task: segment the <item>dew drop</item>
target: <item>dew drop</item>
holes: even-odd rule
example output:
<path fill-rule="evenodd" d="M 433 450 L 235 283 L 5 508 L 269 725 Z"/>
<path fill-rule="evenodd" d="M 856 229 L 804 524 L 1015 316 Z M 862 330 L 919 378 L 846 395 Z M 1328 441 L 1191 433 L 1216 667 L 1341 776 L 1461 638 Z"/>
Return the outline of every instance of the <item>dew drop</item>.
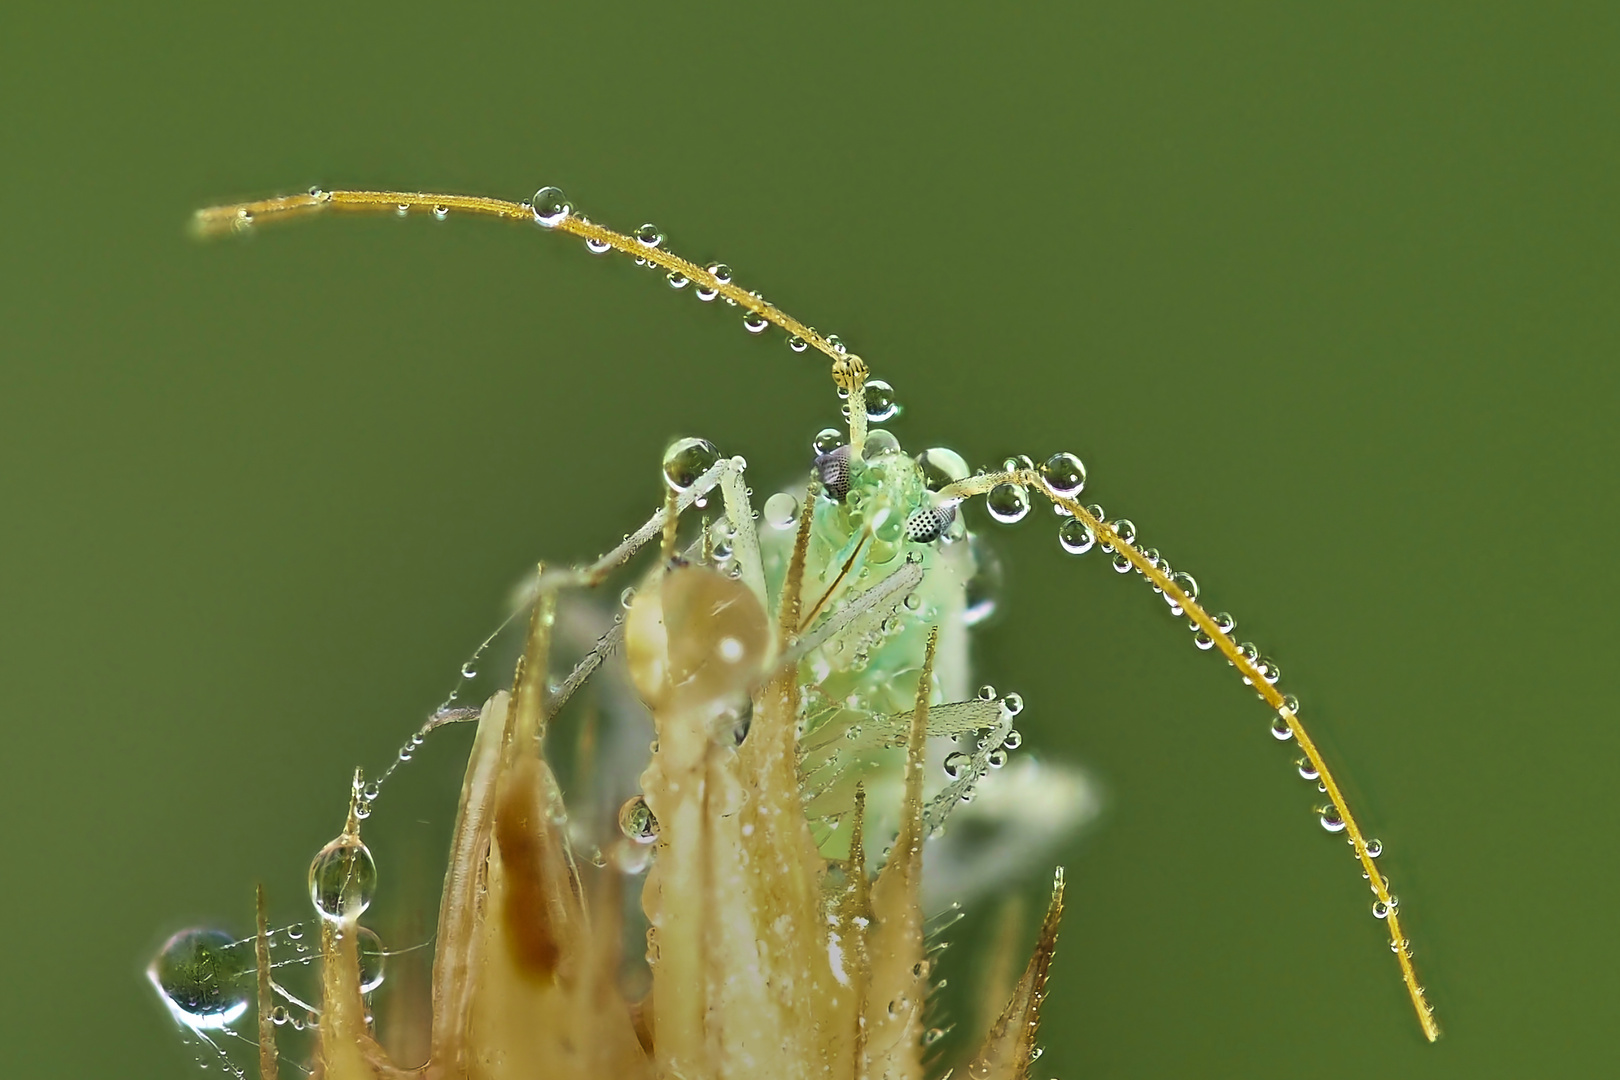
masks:
<path fill-rule="evenodd" d="M 887 381 L 874 379 L 865 383 L 865 403 L 868 420 L 874 422 L 882 422 L 894 418 L 901 410 L 894 389 Z"/>
<path fill-rule="evenodd" d="M 607 253 L 612 247 L 611 243 L 607 240 L 595 237 L 587 237 L 584 242 L 588 251 L 598 255 Z"/>
<path fill-rule="evenodd" d="M 1061 548 L 1070 555 L 1082 555 L 1093 549 L 1097 538 L 1090 527 L 1077 518 L 1067 517 L 1059 524 L 1058 537 Z"/>
<path fill-rule="evenodd" d="M 1299 702 L 1296 696 L 1289 694 L 1283 696 L 1283 707 L 1296 716 L 1299 714 Z"/>
<path fill-rule="evenodd" d="M 1318 810 L 1320 823 L 1325 830 L 1331 833 L 1337 833 L 1345 830 L 1346 824 L 1337 806 L 1330 804 Z"/>
<path fill-rule="evenodd" d="M 1286 720 L 1279 714 L 1271 722 L 1270 730 L 1274 737 L 1280 741 L 1286 741 L 1293 738 L 1293 731 Z"/>
<path fill-rule="evenodd" d="M 1196 647 L 1201 650 L 1208 650 L 1213 647 L 1214 642 L 1213 638 L 1206 632 L 1200 628 L 1195 631 L 1193 640 Z"/>
<path fill-rule="evenodd" d="M 987 684 L 980 687 L 977 695 L 979 700 L 988 701 L 994 700 L 997 696 L 995 686 Z"/>
<path fill-rule="evenodd" d="M 1127 556 L 1120 554 L 1116 554 L 1112 561 L 1112 565 L 1116 572 L 1123 574 L 1129 573 L 1133 569 L 1133 565 Z"/>
<path fill-rule="evenodd" d="M 972 472 L 960 454 L 948 448 L 934 447 L 926 450 L 917 456 L 916 460 L 923 474 L 925 484 L 929 491 L 937 491 L 950 484 L 967 478 Z"/>
<path fill-rule="evenodd" d="M 1365 841 L 1365 849 L 1368 856 L 1372 858 L 1377 858 L 1383 853 L 1383 846 L 1380 840 L 1376 838 L 1372 838 Z"/>
<path fill-rule="evenodd" d="M 659 830 L 659 823 L 642 795 L 638 794 L 625 801 L 621 806 L 618 813 L 618 822 L 621 832 L 629 839 L 638 844 L 651 844 L 656 840 Z"/>
<path fill-rule="evenodd" d="M 1137 537 L 1137 532 L 1134 523 L 1128 519 L 1120 518 L 1111 523 L 1112 528 L 1122 542 L 1127 545 L 1134 545 Z"/>
<path fill-rule="evenodd" d="M 358 934 L 357 947 L 360 978 L 360 989 L 362 993 L 369 993 L 377 989 L 384 982 L 386 951 L 379 936 L 369 928 L 362 926 L 357 928 Z"/>
<path fill-rule="evenodd" d="M 947 777 L 954 780 L 963 774 L 971 764 L 971 756 L 958 750 L 948 755 L 944 761 L 944 770 Z"/>
<path fill-rule="evenodd" d="M 1024 488 L 1012 483 L 1002 483 L 993 486 L 986 496 L 986 506 L 993 519 L 1004 524 L 1016 523 L 1026 516 L 1030 508 L 1030 501 Z"/>
<path fill-rule="evenodd" d="M 442 205 L 435 205 L 432 210 L 433 216 L 438 220 L 444 220 L 447 216 L 449 212 L 449 207 Z"/>
<path fill-rule="evenodd" d="M 1020 715 L 1024 708 L 1024 702 L 1020 694 L 1010 693 L 1002 699 L 1002 704 L 1008 716 L 1013 717 Z"/>
<path fill-rule="evenodd" d="M 1280 679 L 1280 668 L 1270 657 L 1261 657 L 1256 664 L 1257 671 L 1268 685 L 1275 685 Z"/>
<path fill-rule="evenodd" d="M 193 1029 L 223 1029 L 242 1016 L 247 1010 L 253 985 L 250 975 L 253 969 L 252 951 L 221 929 L 192 928 L 177 933 L 168 940 L 148 967 L 147 974 L 178 1022 Z"/>
<path fill-rule="evenodd" d="M 467 660 L 461 667 L 460 672 L 463 678 L 468 679 L 474 679 L 478 674 L 475 660 Z"/>
<path fill-rule="evenodd" d="M 676 440 L 666 451 L 663 460 L 663 471 L 667 483 L 675 492 L 682 492 L 688 489 L 705 473 L 717 463 L 719 456 L 717 448 L 707 440 L 689 437 Z"/>
<path fill-rule="evenodd" d="M 635 232 L 635 238 L 640 245 L 649 248 L 658 248 L 666 238 L 653 223 L 644 223 Z"/>
<path fill-rule="evenodd" d="M 1009 758 L 1006 750 L 998 747 L 990 752 L 987 756 L 987 761 L 989 766 L 994 769 L 998 769 L 1004 766 Z"/>
<path fill-rule="evenodd" d="M 396 206 L 396 215 L 402 217 L 407 216 L 409 211 L 409 204 L 401 203 Z"/>
<path fill-rule="evenodd" d="M 1314 781 L 1318 779 L 1319 773 L 1308 757 L 1302 757 L 1296 761 L 1296 768 L 1301 778 L 1307 781 Z"/>
<path fill-rule="evenodd" d="M 1375 918 L 1382 920 L 1386 920 L 1391 910 L 1391 905 L 1380 899 L 1374 901 L 1372 905 L 1372 912 Z"/>
<path fill-rule="evenodd" d="M 723 285 L 730 284 L 732 280 L 732 269 L 725 263 L 714 263 L 707 267 L 708 273 L 719 283 Z"/>
<path fill-rule="evenodd" d="M 756 334 L 764 332 L 770 324 L 763 314 L 750 310 L 743 318 L 744 327 L 749 333 Z"/>
<path fill-rule="evenodd" d="M 689 283 L 690 279 L 683 273 L 677 270 L 672 270 L 666 275 L 666 279 L 671 288 L 679 290 L 685 288 Z"/>
<path fill-rule="evenodd" d="M 311 898 L 318 912 L 326 919 L 339 922 L 358 917 L 370 906 L 377 881 L 377 872 L 371 852 L 357 836 L 346 834 L 327 844 L 312 861 L 309 872 L 309 889 Z"/>
<path fill-rule="evenodd" d="M 1022 734 L 1016 729 L 1010 729 L 1002 742 L 1002 746 L 1009 750 L 1017 750 L 1022 743 Z"/>
<path fill-rule="evenodd" d="M 540 225 L 547 228 L 554 228 L 566 220 L 572 212 L 572 208 L 559 188 L 547 186 L 539 189 L 531 200 L 531 206 L 535 221 Z"/>
<path fill-rule="evenodd" d="M 1044 484 L 1053 494 L 1062 497 L 1072 497 L 1080 493 L 1086 481 L 1086 470 L 1080 459 L 1072 453 L 1062 452 L 1050 456 L 1040 467 L 1039 473 Z"/>
<path fill-rule="evenodd" d="M 817 455 L 829 454 L 843 444 L 844 434 L 841 429 L 829 427 L 821 430 L 815 437 L 813 441 L 813 449 Z"/>
<path fill-rule="evenodd" d="M 703 302 L 712 302 L 718 295 L 718 291 L 715 289 L 701 283 L 697 285 L 694 291 L 696 298 Z"/>
<path fill-rule="evenodd" d="M 1196 579 L 1186 572 L 1177 571 L 1169 575 L 1171 582 L 1184 592 L 1189 600 L 1197 600 L 1199 593 L 1199 587 Z"/>

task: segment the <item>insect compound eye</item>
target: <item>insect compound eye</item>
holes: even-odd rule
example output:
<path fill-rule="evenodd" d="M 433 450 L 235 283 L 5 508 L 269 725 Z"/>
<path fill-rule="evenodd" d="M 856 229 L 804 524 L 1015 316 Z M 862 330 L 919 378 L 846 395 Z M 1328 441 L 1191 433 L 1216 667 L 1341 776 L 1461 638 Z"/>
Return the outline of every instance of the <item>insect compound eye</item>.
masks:
<path fill-rule="evenodd" d="M 835 501 L 842 502 L 850 490 L 850 468 L 851 448 L 847 445 L 842 445 L 815 458 L 812 467 L 828 495 Z"/>
<path fill-rule="evenodd" d="M 939 539 L 954 520 L 957 512 L 954 502 L 944 505 L 924 505 L 910 515 L 905 524 L 905 532 L 908 539 L 917 543 L 931 543 Z"/>

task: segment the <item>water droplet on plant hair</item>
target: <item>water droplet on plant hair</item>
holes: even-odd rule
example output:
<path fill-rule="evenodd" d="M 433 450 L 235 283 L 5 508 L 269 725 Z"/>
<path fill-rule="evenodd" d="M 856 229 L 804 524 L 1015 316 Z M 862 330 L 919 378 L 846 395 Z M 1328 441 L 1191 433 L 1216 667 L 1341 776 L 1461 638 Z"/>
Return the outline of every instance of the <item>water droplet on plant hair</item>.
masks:
<path fill-rule="evenodd" d="M 557 187 L 547 186 L 539 189 L 531 200 L 531 206 L 536 223 L 547 228 L 554 228 L 565 220 L 572 212 L 572 208 L 562 191 Z"/>
<path fill-rule="evenodd" d="M 1308 757 L 1302 757 L 1296 761 L 1296 766 L 1298 773 L 1302 779 L 1309 781 L 1314 781 L 1318 779 L 1319 773 Z"/>
<path fill-rule="evenodd" d="M 948 448 L 934 447 L 926 450 L 917 456 L 916 460 L 923 474 L 925 485 L 930 491 L 937 491 L 951 483 L 966 479 L 972 472 L 960 454 Z"/>
<path fill-rule="evenodd" d="M 638 794 L 623 802 L 618 813 L 618 822 L 621 832 L 629 839 L 638 844 L 652 844 L 656 839 L 660 828 L 656 818 L 642 795 Z"/>
<path fill-rule="evenodd" d="M 732 273 L 731 269 L 727 264 L 721 263 L 716 263 L 708 265 L 707 269 L 710 275 L 722 285 L 731 283 L 732 277 Z"/>
<path fill-rule="evenodd" d="M 360 979 L 360 989 L 362 993 L 370 993 L 382 985 L 385 975 L 386 951 L 379 936 L 369 928 L 361 926 L 357 928 L 358 937 L 357 945 Z"/>
<path fill-rule="evenodd" d="M 375 892 L 377 872 L 374 860 L 368 848 L 357 836 L 345 834 L 327 844 L 311 863 L 308 880 L 311 899 L 319 914 L 326 919 L 339 922 L 358 917 L 369 907 Z"/>
<path fill-rule="evenodd" d="M 607 240 L 591 237 L 587 237 L 584 242 L 585 246 L 590 253 L 599 255 L 604 254 L 611 250 L 612 246 Z"/>
<path fill-rule="evenodd" d="M 432 208 L 432 213 L 435 218 L 442 221 L 447 217 L 449 210 L 448 206 L 437 205 Z"/>
<path fill-rule="evenodd" d="M 745 314 L 743 321 L 745 330 L 756 335 L 763 332 L 771 325 L 764 315 L 751 310 Z"/>
<path fill-rule="evenodd" d="M 1383 853 L 1383 846 L 1380 840 L 1374 838 L 1365 840 L 1365 848 L 1369 857 L 1377 858 Z"/>
<path fill-rule="evenodd" d="M 971 756 L 958 750 L 948 755 L 944 761 L 944 772 L 949 779 L 956 779 L 971 765 Z"/>
<path fill-rule="evenodd" d="M 893 387 L 887 381 L 874 379 L 865 383 L 865 403 L 868 420 L 872 422 L 884 422 L 898 415 L 901 410 Z"/>
<path fill-rule="evenodd" d="M 148 967 L 147 974 L 178 1022 L 193 1029 L 216 1029 L 225 1027 L 246 1013 L 255 984 L 252 974 L 254 959 L 250 942 L 246 947 L 221 929 L 193 928 L 179 932 L 169 939 Z"/>
<path fill-rule="evenodd" d="M 649 248 L 656 248 L 660 246 L 665 238 L 655 225 L 651 223 L 644 223 L 635 231 L 635 238 L 640 245 Z"/>
<path fill-rule="evenodd" d="M 685 274 L 677 270 L 672 270 L 666 275 L 666 279 L 671 288 L 679 290 L 684 288 L 689 284 L 690 280 Z"/>
<path fill-rule="evenodd" d="M 1345 830 L 1346 824 L 1337 806 L 1330 804 L 1319 809 L 1319 820 L 1323 828 L 1330 833 L 1337 833 Z"/>
<path fill-rule="evenodd" d="M 892 433 L 884 429 L 870 429 L 866 442 L 863 445 L 863 456 L 870 460 L 883 455 L 897 452 L 901 449 L 901 445 L 897 437 Z"/>
<path fill-rule="evenodd" d="M 1271 722 L 1270 730 L 1274 737 L 1280 741 L 1286 741 L 1293 738 L 1293 732 L 1287 721 L 1279 713 Z"/>
<path fill-rule="evenodd" d="M 668 447 L 663 457 L 663 471 L 667 484 L 676 492 L 686 491 L 705 473 L 717 463 L 719 456 L 717 448 L 707 440 L 689 437 L 677 440 Z"/>
<path fill-rule="evenodd" d="M 800 509 L 798 499 L 792 494 L 785 492 L 777 492 L 767 499 L 763 509 L 764 516 L 768 525 L 781 529 L 793 527 L 797 521 Z"/>
<path fill-rule="evenodd" d="M 1072 555 L 1081 555 L 1090 551 L 1095 545 L 1096 537 L 1091 528 L 1077 518 L 1067 517 L 1059 524 L 1058 539 L 1063 550 Z"/>
<path fill-rule="evenodd" d="M 1086 470 L 1079 458 L 1071 453 L 1061 452 L 1051 456 L 1040 466 L 1039 473 L 1044 484 L 1053 494 L 1063 497 L 1073 497 L 1083 489 L 1086 478 Z"/>
<path fill-rule="evenodd" d="M 1023 487 L 1009 483 L 1002 483 L 993 486 L 986 496 L 986 506 L 992 518 L 1001 523 L 1009 524 L 1021 521 L 1027 514 L 1030 508 L 1029 496 Z"/>

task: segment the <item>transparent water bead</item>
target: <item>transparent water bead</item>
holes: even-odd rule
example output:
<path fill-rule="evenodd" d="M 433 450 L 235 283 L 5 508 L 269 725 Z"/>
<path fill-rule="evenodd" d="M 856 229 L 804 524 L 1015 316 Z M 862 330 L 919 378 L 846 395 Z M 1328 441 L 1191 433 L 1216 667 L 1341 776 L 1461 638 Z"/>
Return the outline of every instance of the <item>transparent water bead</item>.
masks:
<path fill-rule="evenodd" d="M 362 993 L 370 993 L 382 985 L 385 975 L 386 951 L 379 936 L 369 928 L 362 926 L 356 928 L 358 933 L 357 948 L 360 977 L 360 988 Z"/>
<path fill-rule="evenodd" d="M 894 418 L 901 410 L 893 386 L 884 380 L 875 379 L 865 382 L 865 402 L 868 421 L 881 422 Z"/>
<path fill-rule="evenodd" d="M 251 943 L 238 943 L 230 934 L 218 929 L 192 928 L 177 933 L 168 940 L 149 966 L 146 974 L 178 1022 L 195 1029 L 216 1029 L 225 1027 L 244 1015 L 256 986 Z"/>
<path fill-rule="evenodd" d="M 554 228 L 563 222 L 573 211 L 563 192 L 558 187 L 548 186 L 539 189 L 530 201 L 536 223 L 547 228 Z"/>
<path fill-rule="evenodd" d="M 1086 481 L 1086 470 L 1080 459 L 1072 453 L 1060 452 L 1049 457 L 1040 467 L 1039 471 L 1043 484 L 1054 494 L 1061 497 L 1072 497 L 1080 493 Z"/>
<path fill-rule="evenodd" d="M 638 794 L 625 801 L 618 812 L 618 824 L 621 831 L 627 838 L 638 844 L 652 844 L 658 837 L 659 823 L 642 795 Z"/>
<path fill-rule="evenodd" d="M 1297 759 L 1296 764 L 1297 771 L 1301 778 L 1307 781 L 1316 781 L 1319 777 L 1319 772 L 1308 757 Z"/>
<path fill-rule="evenodd" d="M 1029 496 L 1023 487 L 1010 483 L 1002 483 L 993 486 L 986 496 L 986 506 L 992 518 L 1001 523 L 1009 524 L 1021 521 L 1027 514 L 1030 508 Z"/>
<path fill-rule="evenodd" d="M 1365 841 L 1365 847 L 1367 855 L 1372 858 L 1377 858 L 1383 853 L 1383 846 L 1380 840 L 1376 838 L 1370 838 Z"/>
<path fill-rule="evenodd" d="M 783 529 L 793 527 L 797 522 L 800 507 L 796 497 L 786 492 L 777 492 L 767 499 L 763 511 L 767 524 L 775 528 Z"/>
<path fill-rule="evenodd" d="M 923 474 L 925 485 L 930 491 L 937 491 L 950 484 L 967 478 L 972 472 L 960 454 L 948 448 L 934 447 L 925 450 L 917 456 L 916 460 Z"/>
<path fill-rule="evenodd" d="M 1293 730 L 1284 717 L 1279 714 L 1272 720 L 1270 730 L 1274 737 L 1280 741 L 1286 741 L 1293 738 Z"/>
<path fill-rule="evenodd" d="M 356 918 L 367 910 L 375 893 L 377 872 L 373 856 L 357 835 L 345 834 L 326 845 L 312 861 L 309 872 L 309 887 L 311 900 L 322 917 L 334 922 L 341 922 Z"/>
<path fill-rule="evenodd" d="M 743 317 L 744 329 L 753 334 L 763 333 L 770 325 L 769 321 L 760 313 L 751 310 Z"/>
<path fill-rule="evenodd" d="M 668 447 L 663 458 L 663 470 L 666 481 L 675 492 L 686 491 L 705 473 L 717 463 L 719 456 L 717 448 L 707 440 L 689 437 L 677 440 Z"/>
<path fill-rule="evenodd" d="M 707 267 L 708 272 L 719 284 L 724 285 L 730 284 L 732 280 L 732 272 L 730 267 L 723 263 L 714 263 Z"/>
<path fill-rule="evenodd" d="M 1095 533 L 1084 522 L 1070 516 L 1061 522 L 1058 529 L 1058 537 L 1060 545 L 1064 551 L 1072 555 L 1082 555 L 1092 550 L 1096 541 Z"/>
<path fill-rule="evenodd" d="M 1319 809 L 1319 820 L 1324 830 L 1333 833 L 1341 832 L 1346 828 L 1346 824 L 1337 806 L 1332 803 Z"/>
<path fill-rule="evenodd" d="M 1133 522 L 1129 519 L 1120 518 L 1111 523 L 1112 528 L 1122 542 L 1127 545 L 1134 545 L 1137 538 L 1137 531 Z"/>
<path fill-rule="evenodd" d="M 684 288 L 689 284 L 690 280 L 685 274 L 677 270 L 672 270 L 666 275 L 666 279 L 671 288 L 679 290 Z"/>
<path fill-rule="evenodd" d="M 590 237 L 585 240 L 585 246 L 590 253 L 599 255 L 604 254 L 612 249 L 611 243 L 607 240 L 594 237 Z"/>
<path fill-rule="evenodd" d="M 813 449 L 817 455 L 830 453 L 844 443 L 845 433 L 839 428 L 827 427 L 818 432 L 813 441 Z"/>
<path fill-rule="evenodd" d="M 944 771 L 947 777 L 954 780 L 967 770 L 971 764 L 971 756 L 961 751 L 956 751 L 946 757 L 943 764 Z"/>
<path fill-rule="evenodd" d="M 808 343 L 801 337 L 797 335 L 790 335 L 787 340 L 788 347 L 795 353 L 804 353 L 808 347 Z"/>
<path fill-rule="evenodd" d="M 648 248 L 658 248 L 666 238 L 653 223 L 644 223 L 635 232 L 635 239 L 641 245 Z"/>

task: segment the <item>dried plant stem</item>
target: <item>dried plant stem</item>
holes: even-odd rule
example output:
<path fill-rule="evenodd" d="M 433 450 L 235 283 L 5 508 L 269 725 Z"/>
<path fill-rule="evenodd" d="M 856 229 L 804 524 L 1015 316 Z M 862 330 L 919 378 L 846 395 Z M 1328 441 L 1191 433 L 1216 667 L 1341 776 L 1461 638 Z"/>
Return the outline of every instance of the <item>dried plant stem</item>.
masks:
<path fill-rule="evenodd" d="M 977 475 L 941 490 L 940 496 L 958 500 L 985 493 L 1004 481 L 1037 490 L 1091 529 L 1100 544 L 1123 556 L 1201 629 L 1265 702 L 1282 718 L 1305 754 L 1344 824 L 1349 840 L 1379 902 L 1388 910 L 1385 919 L 1401 974 L 1425 1036 L 1432 1042 L 1441 1034 L 1417 977 L 1395 904 L 1362 831 L 1328 765 L 1298 717 L 1278 691 L 1199 604 L 1139 550 L 1075 500 L 1052 493 L 1034 470 Z M 805 342 L 831 359 L 833 380 L 849 395 L 853 452 L 859 454 L 865 431 L 864 394 L 866 367 L 859 357 L 837 348 L 811 328 L 750 292 L 659 246 L 648 245 L 571 212 L 547 228 L 607 246 L 688 278 L 695 286 L 710 290 Z M 475 214 L 528 224 L 538 224 L 530 205 L 486 197 L 413 192 L 316 190 L 309 193 L 200 209 L 194 222 L 199 234 L 215 235 L 239 232 L 262 221 L 289 219 L 332 210 L 359 212 L 407 212 L 412 209 Z"/>

